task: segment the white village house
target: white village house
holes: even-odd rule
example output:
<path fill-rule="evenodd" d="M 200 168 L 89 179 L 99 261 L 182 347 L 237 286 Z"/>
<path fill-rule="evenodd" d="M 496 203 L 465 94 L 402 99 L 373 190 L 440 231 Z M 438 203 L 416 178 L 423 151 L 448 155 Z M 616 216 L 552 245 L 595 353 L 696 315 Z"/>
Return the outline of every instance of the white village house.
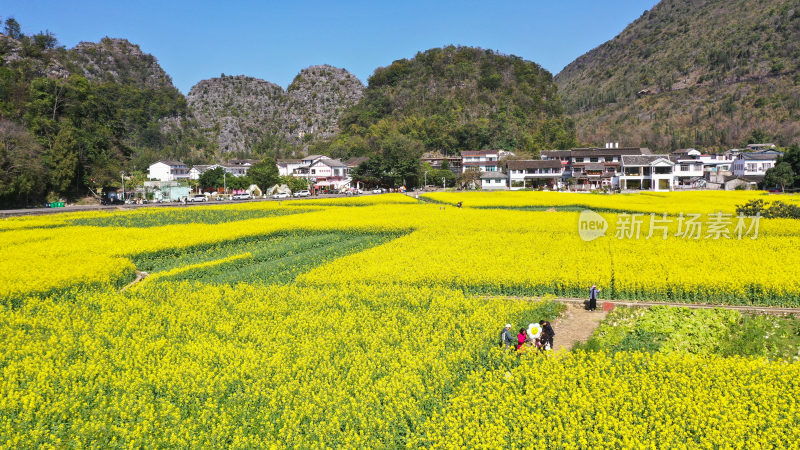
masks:
<path fill-rule="evenodd" d="M 476 169 L 481 172 L 495 172 L 499 170 L 499 165 L 500 151 L 496 150 L 482 150 L 478 151 L 461 151 L 462 161 L 462 172 L 465 172 L 470 169 Z"/>
<path fill-rule="evenodd" d="M 566 166 L 560 160 L 554 159 L 549 160 L 510 160 L 507 162 L 508 178 L 508 185 L 511 190 L 515 190 L 545 186 L 551 189 L 559 189 L 562 185 L 562 178 Z"/>
<path fill-rule="evenodd" d="M 159 160 L 148 167 L 148 179 L 152 180 L 167 181 L 180 181 L 189 179 L 189 171 L 186 165 L 182 161 L 168 160 Z"/>
<path fill-rule="evenodd" d="M 278 170 L 279 176 L 293 176 L 296 170 L 303 166 L 301 160 L 297 159 L 277 159 L 276 163 Z"/>
<path fill-rule="evenodd" d="M 744 152 L 740 153 L 733 163 L 732 169 L 733 175 L 739 177 L 743 176 L 756 177 L 763 177 L 767 170 L 775 166 L 777 158 L 783 153 L 775 150 L 762 150 L 753 152 Z"/>
<path fill-rule="evenodd" d="M 672 189 L 674 177 L 673 172 L 675 164 L 665 155 L 623 155 L 621 159 L 622 173 L 619 177 L 619 189 L 626 190 L 632 189 L 641 190 L 668 191 Z"/>
<path fill-rule="evenodd" d="M 493 171 L 491 172 L 485 172 L 481 174 L 481 188 L 488 190 L 507 189 L 507 174 L 497 171 Z"/>

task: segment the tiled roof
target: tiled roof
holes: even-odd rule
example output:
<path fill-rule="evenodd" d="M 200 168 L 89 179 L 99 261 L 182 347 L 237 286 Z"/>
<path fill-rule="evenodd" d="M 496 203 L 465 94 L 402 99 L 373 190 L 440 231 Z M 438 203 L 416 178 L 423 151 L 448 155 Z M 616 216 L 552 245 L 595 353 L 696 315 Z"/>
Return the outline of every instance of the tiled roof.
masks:
<path fill-rule="evenodd" d="M 776 160 L 780 154 L 776 153 L 764 153 L 754 152 L 752 153 L 741 153 L 740 155 L 742 159 L 753 160 Z"/>
<path fill-rule="evenodd" d="M 163 163 L 172 166 L 181 166 L 185 165 L 183 162 L 174 160 L 158 160 L 160 161 L 156 161 L 156 163 Z"/>
<path fill-rule="evenodd" d="M 666 156 L 662 155 L 622 155 L 622 166 L 643 166 L 650 165 L 656 161 L 660 159 L 667 161 L 674 165 Z"/>
<path fill-rule="evenodd" d="M 640 148 L 628 147 L 626 148 L 601 148 L 579 149 L 573 149 L 571 153 L 573 157 L 588 157 L 611 156 L 634 155 L 650 154 L 650 150 L 646 148 Z"/>
<path fill-rule="evenodd" d="M 557 160 L 508 160 L 507 162 L 509 170 L 516 170 L 532 168 L 538 169 L 545 168 L 549 168 L 558 169 L 562 167 L 561 161 Z"/>
<path fill-rule="evenodd" d="M 503 179 L 508 178 L 506 174 L 502 172 L 485 172 L 481 174 L 481 179 Z"/>
<path fill-rule="evenodd" d="M 463 151 L 461 152 L 461 156 L 479 156 L 493 154 L 498 154 L 500 150 L 481 150 L 477 151 Z"/>
<path fill-rule="evenodd" d="M 348 167 L 344 163 L 338 160 L 325 157 L 322 158 L 314 162 L 314 164 L 324 164 L 330 167 Z"/>
<path fill-rule="evenodd" d="M 550 158 L 567 158 L 571 156 L 571 150 L 547 150 L 545 151 L 541 151 L 541 155 Z"/>

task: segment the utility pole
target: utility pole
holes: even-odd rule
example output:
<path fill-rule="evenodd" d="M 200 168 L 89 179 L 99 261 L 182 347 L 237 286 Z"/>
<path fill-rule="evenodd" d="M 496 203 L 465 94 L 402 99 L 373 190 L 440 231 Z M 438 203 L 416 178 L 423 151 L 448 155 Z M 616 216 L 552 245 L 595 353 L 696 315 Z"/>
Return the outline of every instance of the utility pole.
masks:
<path fill-rule="evenodd" d="M 122 183 L 122 199 L 124 202 L 125 198 L 125 189 L 124 178 L 125 172 L 123 171 L 120 172 Z"/>
<path fill-rule="evenodd" d="M 423 190 L 427 185 L 427 173 L 430 172 L 426 170 L 424 173 L 424 183 Z"/>
<path fill-rule="evenodd" d="M 443 189 L 446 189 L 446 178 L 444 177 L 442 177 L 443 187 Z"/>
<path fill-rule="evenodd" d="M 223 170 L 223 182 L 224 190 L 223 194 L 225 194 L 227 193 L 226 184 L 226 175 L 227 171 L 225 170 Z"/>

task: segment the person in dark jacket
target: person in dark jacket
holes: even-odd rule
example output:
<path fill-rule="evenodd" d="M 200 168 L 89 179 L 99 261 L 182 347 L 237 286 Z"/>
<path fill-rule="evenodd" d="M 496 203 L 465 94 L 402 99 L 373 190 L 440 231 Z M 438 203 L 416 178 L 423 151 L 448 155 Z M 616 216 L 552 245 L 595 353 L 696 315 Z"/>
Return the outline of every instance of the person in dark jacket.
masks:
<path fill-rule="evenodd" d="M 590 297 L 588 306 L 587 310 L 592 311 L 596 310 L 597 299 L 598 291 L 599 291 L 596 286 L 597 285 L 592 285 L 591 289 L 590 290 Z"/>
<path fill-rule="evenodd" d="M 515 349 L 517 344 L 516 340 L 512 334 L 511 329 L 511 324 L 507 324 L 501 333 L 500 339 L 500 343 L 506 350 L 510 347 Z"/>
<path fill-rule="evenodd" d="M 553 350 L 553 340 L 555 333 L 549 321 L 542 320 L 538 323 L 542 326 L 542 330 L 541 337 L 542 345 L 545 346 L 549 344 L 549 348 Z"/>

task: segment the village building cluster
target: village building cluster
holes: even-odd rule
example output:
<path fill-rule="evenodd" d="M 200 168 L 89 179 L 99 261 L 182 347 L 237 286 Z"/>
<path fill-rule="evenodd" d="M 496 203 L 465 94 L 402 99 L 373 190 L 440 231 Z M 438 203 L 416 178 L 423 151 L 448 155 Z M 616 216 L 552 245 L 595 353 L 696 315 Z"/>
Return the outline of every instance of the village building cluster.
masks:
<path fill-rule="evenodd" d="M 683 149 L 667 154 L 653 154 L 648 148 L 630 147 L 619 147 L 618 143 L 607 143 L 604 147 L 542 151 L 539 159 L 514 159 L 513 153 L 497 150 L 466 151 L 461 153 L 461 160 L 457 162 L 450 157 L 428 154 L 422 158 L 435 168 L 440 168 L 446 159 L 451 169 L 461 173 L 471 170 L 480 171 L 480 184 L 483 189 L 503 189 L 514 190 L 535 188 L 588 190 L 609 189 L 626 191 L 639 190 L 665 191 L 691 189 L 722 189 L 726 190 L 755 188 L 764 178 L 766 171 L 775 166 L 777 158 L 783 154 L 772 144 L 753 144 L 744 149 L 732 149 L 720 154 L 705 154 L 695 149 Z"/>
<path fill-rule="evenodd" d="M 627 191 L 641 190 L 664 191 L 691 189 L 751 189 L 763 181 L 766 171 L 775 166 L 777 158 L 783 154 L 772 144 L 753 144 L 744 149 L 732 149 L 720 154 L 705 154 L 695 149 L 681 149 L 668 154 L 653 154 L 648 148 L 632 147 L 621 147 L 616 143 L 607 143 L 604 147 L 541 151 L 540 159 L 515 159 L 514 153 L 501 150 L 464 151 L 458 156 L 429 152 L 422 156 L 421 162 L 427 163 L 434 169 L 449 168 L 455 175 L 474 170 L 480 174 L 480 188 L 492 190 L 511 190 L 544 188 L 555 190 L 572 189 L 585 191 L 603 189 Z M 344 162 L 324 155 L 310 155 L 300 159 L 278 159 L 277 166 L 279 175 L 303 178 L 315 190 L 336 192 L 355 187 L 350 172 L 369 159 L 365 157 L 351 158 Z M 196 180 L 206 171 L 221 167 L 229 175 L 235 177 L 245 176 L 256 160 L 239 159 L 223 164 L 197 165 L 189 168 L 182 161 L 166 160 L 157 161 L 149 166 L 148 177 L 154 185 L 168 187 L 177 182 Z"/>

